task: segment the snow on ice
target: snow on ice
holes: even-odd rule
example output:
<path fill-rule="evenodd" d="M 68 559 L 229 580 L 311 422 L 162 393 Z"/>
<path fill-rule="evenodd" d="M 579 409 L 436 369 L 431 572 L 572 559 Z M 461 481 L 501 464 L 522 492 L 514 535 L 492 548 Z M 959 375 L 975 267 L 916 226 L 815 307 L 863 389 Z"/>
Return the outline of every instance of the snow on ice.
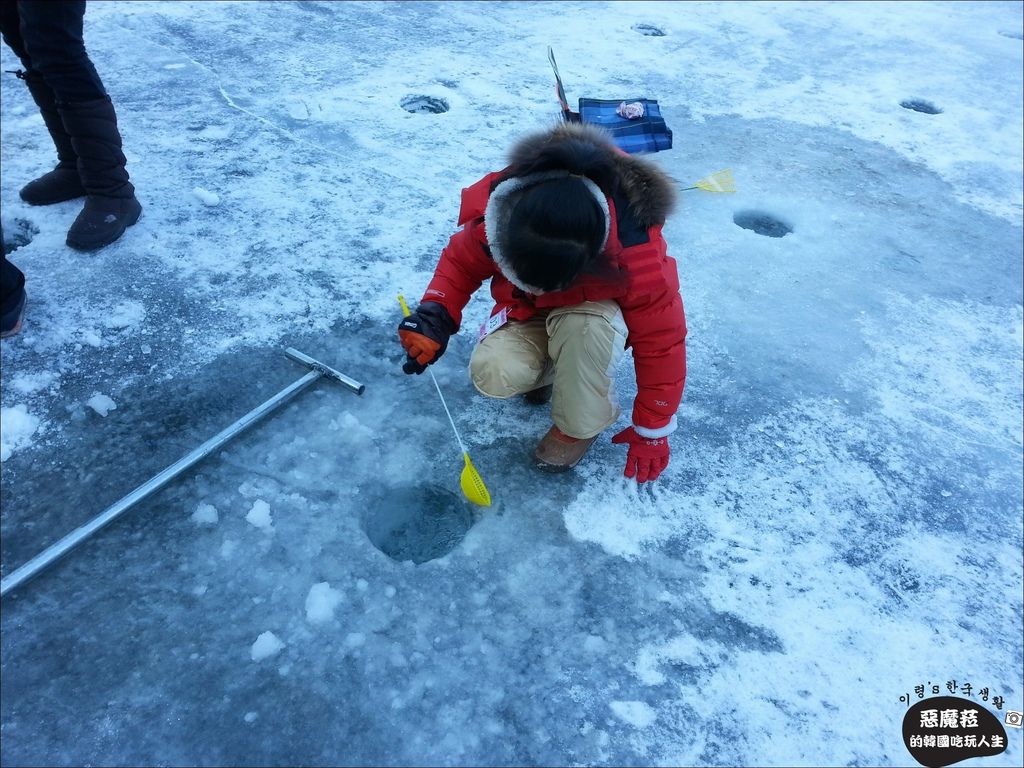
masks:
<path fill-rule="evenodd" d="M 654 709 L 644 702 L 638 701 L 612 701 L 609 705 L 614 714 L 624 721 L 637 728 L 645 728 L 654 723 L 657 715 Z"/>
<path fill-rule="evenodd" d="M 218 206 L 220 199 L 217 194 L 205 189 L 201 187 L 195 187 L 192 191 L 193 195 L 202 202 L 205 206 Z"/>
<path fill-rule="evenodd" d="M 39 429 L 40 419 L 36 416 L 28 412 L 27 406 L 23 404 L 18 404 L 13 406 L 0 409 L 0 460 L 7 461 L 16 449 L 31 442 L 32 435 Z"/>
<path fill-rule="evenodd" d="M 1021 711 L 1024 379 L 1024 10 L 1018 2 L 767 3 L 647 2 L 479 3 L 89 3 L 84 37 L 114 104 L 144 215 L 117 244 L 84 256 L 63 242 L 81 201 L 31 208 L 17 192 L 56 161 L 37 108 L 13 74 L 0 78 L 0 216 L 30 296 L 22 334 L 3 341 L 0 398 L 2 565 L 4 576 L 308 372 L 281 353 L 290 345 L 367 384 L 361 398 L 324 379 L 105 529 L 5 600 L 0 617 L 0 762 L 7 764 L 268 764 L 907 765 L 900 697 L 925 682 L 969 682 Z M 472 510 L 458 496 L 462 456 L 429 378 L 401 374 L 396 293 L 417 299 L 455 225 L 461 188 L 503 165 L 512 141 L 557 119 L 546 45 L 553 45 L 569 97 L 658 98 L 676 146 L 650 157 L 683 187 L 723 167 L 734 170 L 736 195 L 686 191 L 664 229 L 688 313 L 688 379 L 670 465 L 658 483 L 640 488 L 622 478 L 623 451 L 608 436 L 626 425 L 635 385 L 628 356 L 616 378 L 624 415 L 571 475 L 538 477 L 527 456 L 551 422 L 548 409 L 480 398 L 465 374 L 475 334 L 459 333 L 433 371 L 495 505 Z M 464 329 L 477 329 L 491 309 L 486 288 L 466 307 Z M 1009 729 L 1008 749 L 985 766 L 1021 765 L 1021 731 Z M 20 66 L 3 45 L 0 72 Z"/>
<path fill-rule="evenodd" d="M 18 375 L 11 377 L 10 386 L 17 391 L 23 394 L 32 394 L 37 393 L 45 389 L 56 385 L 59 380 L 57 376 L 51 372 L 42 372 L 34 374 Z"/>

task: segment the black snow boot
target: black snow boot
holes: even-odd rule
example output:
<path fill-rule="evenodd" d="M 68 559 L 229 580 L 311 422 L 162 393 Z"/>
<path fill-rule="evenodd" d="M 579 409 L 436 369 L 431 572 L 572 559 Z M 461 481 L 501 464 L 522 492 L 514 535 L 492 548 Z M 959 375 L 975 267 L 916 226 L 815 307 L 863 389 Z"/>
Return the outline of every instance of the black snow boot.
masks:
<path fill-rule="evenodd" d="M 127 227 L 136 223 L 142 211 L 125 167 L 126 161 L 114 109 L 108 96 L 94 101 L 63 104 L 58 108 L 78 159 L 78 172 L 87 195 L 84 207 L 68 232 L 67 245 L 78 250 L 87 251 L 98 249 L 112 243 L 122 235 Z"/>
<path fill-rule="evenodd" d="M 21 189 L 20 195 L 23 200 L 31 205 L 50 205 L 84 196 L 86 192 L 82 184 L 77 167 L 77 156 L 56 105 L 54 92 L 38 73 L 18 71 L 17 76 L 25 81 L 29 91 L 40 110 L 43 120 L 57 150 L 58 164 L 55 169 L 30 182 Z"/>

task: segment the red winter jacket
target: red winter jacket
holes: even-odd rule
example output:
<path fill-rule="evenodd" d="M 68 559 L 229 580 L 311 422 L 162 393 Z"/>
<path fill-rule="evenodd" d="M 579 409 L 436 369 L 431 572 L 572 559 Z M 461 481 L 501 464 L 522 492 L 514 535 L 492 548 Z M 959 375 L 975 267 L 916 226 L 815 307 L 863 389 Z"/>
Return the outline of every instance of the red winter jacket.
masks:
<path fill-rule="evenodd" d="M 491 173 L 463 191 L 458 223 L 463 228 L 454 234 L 442 254 L 433 277 L 421 300 L 441 303 L 459 327 L 463 311 L 473 293 L 489 278 L 495 304 L 492 315 L 507 308 L 511 320 L 523 321 L 541 311 L 588 301 L 613 300 L 619 303 L 628 332 L 627 345 L 632 347 L 638 391 L 631 420 L 639 433 L 649 437 L 663 436 L 674 430 L 686 374 L 685 349 L 686 327 L 675 260 L 668 255 L 661 228 L 675 198 L 670 180 L 654 166 L 636 157 L 621 154 L 601 133 L 584 125 L 568 124 L 521 142 L 513 153 L 514 163 L 556 140 L 590 141 L 608 150 L 618 181 L 616 193 L 607 198 L 610 231 L 603 255 L 610 269 L 598 276 L 584 275 L 566 290 L 535 295 L 515 287 L 491 256 L 485 229 L 485 210 L 494 187 L 506 177 L 504 171 Z"/>

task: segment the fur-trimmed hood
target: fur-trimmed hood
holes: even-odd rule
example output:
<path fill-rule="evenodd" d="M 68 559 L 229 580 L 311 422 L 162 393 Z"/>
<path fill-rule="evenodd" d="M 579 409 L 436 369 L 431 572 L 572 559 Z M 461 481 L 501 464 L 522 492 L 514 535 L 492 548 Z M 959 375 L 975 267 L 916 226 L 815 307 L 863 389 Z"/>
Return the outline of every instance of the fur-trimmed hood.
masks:
<path fill-rule="evenodd" d="M 541 295 L 545 290 L 528 283 L 520 277 L 511 261 L 506 256 L 505 245 L 509 219 L 516 200 L 527 188 L 550 179 L 567 177 L 568 172 L 564 170 L 552 170 L 528 174 L 524 176 L 513 176 L 499 183 L 490 195 L 485 211 L 485 230 L 490 247 L 492 257 L 502 274 L 517 287 L 533 295 Z M 608 240 L 611 218 L 607 200 L 603 192 L 593 181 L 584 177 L 583 182 L 603 213 L 604 223 L 604 233 L 601 243 L 602 252 Z"/>
<path fill-rule="evenodd" d="M 597 126 L 580 123 L 562 123 L 551 129 L 524 137 L 512 149 L 509 158 L 512 169 L 545 164 L 543 160 L 555 150 L 561 156 L 571 156 L 582 152 L 596 150 L 610 165 L 620 189 L 629 204 L 629 212 L 644 229 L 663 224 L 675 206 L 677 195 L 675 186 L 670 177 L 655 165 L 637 156 L 625 154 L 615 146 L 609 134 Z M 611 194 L 613 190 L 605 189 L 606 193 Z M 600 184 L 601 179 L 592 179 Z"/>
<path fill-rule="evenodd" d="M 615 198 L 621 207 L 624 202 L 626 210 L 616 210 L 619 221 L 626 217 L 644 230 L 664 223 L 676 200 L 675 188 L 668 176 L 652 164 L 621 152 L 601 128 L 580 124 L 562 124 L 552 129 L 525 137 L 514 146 L 510 154 L 510 165 L 490 193 L 485 212 L 485 228 L 493 259 L 503 274 L 517 287 L 536 296 L 544 291 L 521 280 L 505 253 L 505 238 L 511 210 L 525 189 L 547 180 L 571 175 L 580 177 L 604 214 L 605 228 L 602 251 L 608 241 L 611 219 L 608 198 Z"/>

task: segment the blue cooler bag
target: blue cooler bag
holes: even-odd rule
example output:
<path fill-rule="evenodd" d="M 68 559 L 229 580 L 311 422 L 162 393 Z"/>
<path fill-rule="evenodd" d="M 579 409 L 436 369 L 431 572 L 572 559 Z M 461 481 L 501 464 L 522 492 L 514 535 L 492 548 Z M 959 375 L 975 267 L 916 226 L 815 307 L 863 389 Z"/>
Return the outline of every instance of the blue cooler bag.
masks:
<path fill-rule="evenodd" d="M 616 145 L 626 153 L 648 153 L 671 149 L 673 136 L 660 112 L 657 100 L 640 98 L 624 100 L 579 98 L 579 112 L 574 112 L 569 108 L 553 52 L 549 45 L 548 57 L 555 74 L 557 95 L 561 106 L 563 119 L 567 122 L 580 122 L 599 126 L 609 132 Z M 622 114 L 635 114 L 641 110 L 637 108 L 642 106 L 642 114 L 632 117 L 626 117 Z"/>
<path fill-rule="evenodd" d="M 581 122 L 600 126 L 610 132 L 613 139 L 619 148 L 628 153 L 637 153 L 654 152 L 671 149 L 673 136 L 660 113 L 660 108 L 656 100 L 646 99 L 607 100 L 601 99 L 579 98 L 579 116 Z M 643 117 L 630 119 L 620 116 L 618 110 L 621 104 L 640 104 L 643 108 Z"/>

